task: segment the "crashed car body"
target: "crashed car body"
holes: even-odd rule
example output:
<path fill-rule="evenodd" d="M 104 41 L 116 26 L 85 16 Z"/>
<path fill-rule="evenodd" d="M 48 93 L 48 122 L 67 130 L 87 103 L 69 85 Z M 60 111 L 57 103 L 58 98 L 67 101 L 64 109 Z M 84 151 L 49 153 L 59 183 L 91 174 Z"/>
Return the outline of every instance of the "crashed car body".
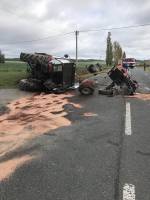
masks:
<path fill-rule="evenodd" d="M 133 95 L 138 87 L 138 84 L 136 80 L 132 79 L 133 78 L 129 75 L 128 70 L 126 70 L 121 66 L 123 65 L 118 65 L 117 67 L 113 67 L 108 73 L 108 75 L 111 79 L 113 81 L 110 85 L 106 87 L 106 90 L 111 89 L 112 91 L 115 85 L 120 86 L 120 90 L 121 88 L 123 93 L 124 91 L 124 94 L 129 95 Z"/>

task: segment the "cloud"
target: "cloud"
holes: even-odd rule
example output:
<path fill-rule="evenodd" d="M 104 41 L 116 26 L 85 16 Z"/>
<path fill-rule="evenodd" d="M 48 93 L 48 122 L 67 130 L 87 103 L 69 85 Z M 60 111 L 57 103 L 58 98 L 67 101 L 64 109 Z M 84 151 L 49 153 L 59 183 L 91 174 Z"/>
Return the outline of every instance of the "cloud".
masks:
<path fill-rule="evenodd" d="M 13 1 L 5 0 L 1 0 L 0 7 L 1 16 L 0 21 L 1 26 L 0 29 L 0 49 L 9 57 L 19 56 L 21 51 L 30 52 L 44 52 L 61 56 L 67 53 L 72 57 L 75 57 L 75 37 L 74 32 L 64 36 L 63 33 L 73 32 L 77 29 L 82 30 L 89 30 L 133 25 L 149 23 L 150 15 L 149 11 L 150 7 L 150 3 L 149 0 L 128 0 L 124 1 L 120 0 L 112 0 L 114 1 L 106 0 L 84 0 L 80 1 L 70 0 L 25 0 L 27 1 L 19 0 Z M 150 26 L 143 27 L 117 30 L 112 30 L 112 39 L 113 41 L 117 40 L 126 52 L 127 56 L 130 56 L 141 59 L 146 58 L 150 58 L 149 55 L 148 48 L 150 44 Z M 79 37 L 79 57 L 84 58 L 105 58 L 106 41 L 107 33 L 109 31 L 100 31 L 98 32 L 80 32 Z M 53 37 L 49 37 L 49 39 L 20 43 L 22 41 L 29 41 L 60 34 L 62 33 L 62 36 Z"/>

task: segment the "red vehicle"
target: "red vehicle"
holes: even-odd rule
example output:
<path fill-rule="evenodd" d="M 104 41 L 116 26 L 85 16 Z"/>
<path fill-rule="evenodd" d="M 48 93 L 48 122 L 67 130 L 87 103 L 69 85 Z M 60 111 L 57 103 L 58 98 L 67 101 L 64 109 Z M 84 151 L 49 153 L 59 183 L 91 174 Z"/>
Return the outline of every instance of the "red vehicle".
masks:
<path fill-rule="evenodd" d="M 130 68 L 134 68 L 136 64 L 136 59 L 134 58 L 126 58 L 124 59 L 123 60 L 123 65 L 125 65 Z"/>

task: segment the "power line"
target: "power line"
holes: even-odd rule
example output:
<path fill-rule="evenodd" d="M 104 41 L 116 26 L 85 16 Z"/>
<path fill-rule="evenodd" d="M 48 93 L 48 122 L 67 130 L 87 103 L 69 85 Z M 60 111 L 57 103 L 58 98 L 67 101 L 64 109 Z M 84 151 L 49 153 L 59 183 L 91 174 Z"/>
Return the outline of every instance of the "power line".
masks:
<path fill-rule="evenodd" d="M 91 30 L 93 29 L 89 30 L 80 30 L 81 34 L 83 32 L 96 32 L 108 30 L 119 30 L 123 29 L 136 28 L 141 27 L 150 26 L 150 23 L 146 23 L 148 24 L 133 25 L 127 26 L 115 27 L 109 28 L 95 29 Z"/>
<path fill-rule="evenodd" d="M 138 25 L 126 26 L 116 27 L 108 28 L 96 29 L 86 30 L 82 30 L 78 31 L 81 33 L 88 32 L 96 32 L 103 31 L 108 30 L 106 31 L 115 30 L 119 30 L 123 29 L 136 28 L 141 27 L 150 26 L 150 23 L 146 24 L 142 24 Z M 70 32 L 69 32 L 61 34 L 53 35 L 41 38 L 33 39 L 34 40 L 19 41 L 8 43 L 3 45 L 11 45 L 25 43 L 35 42 L 45 40 L 52 38 L 63 36 L 68 35 L 74 33 L 74 31 Z"/>
<path fill-rule="evenodd" d="M 54 38 L 62 36 L 69 35 L 75 32 L 72 32 L 74 31 L 70 32 L 60 34 L 54 35 L 53 35 L 41 38 L 34 39 L 32 40 L 18 41 L 5 44 L 2 45 L 12 45 L 24 43 L 28 43 L 40 41 L 45 40 L 52 38 Z"/>
<path fill-rule="evenodd" d="M 81 33 L 88 32 L 97 32 L 102 31 L 119 30 L 123 29 L 136 28 L 141 27 L 150 26 L 150 23 L 146 24 L 142 24 L 138 25 L 126 26 L 117 27 L 107 28 L 95 29 L 87 30 L 83 30 L 77 31 Z M 41 38 L 34 39 L 32 40 L 18 41 L 5 44 L 2 45 L 12 45 L 24 43 L 29 43 L 45 40 L 47 40 L 51 38 L 56 38 L 62 36 L 69 35 L 73 33 L 75 33 L 75 31 L 71 31 L 73 32 L 62 33 L 62 34 L 53 35 Z"/>

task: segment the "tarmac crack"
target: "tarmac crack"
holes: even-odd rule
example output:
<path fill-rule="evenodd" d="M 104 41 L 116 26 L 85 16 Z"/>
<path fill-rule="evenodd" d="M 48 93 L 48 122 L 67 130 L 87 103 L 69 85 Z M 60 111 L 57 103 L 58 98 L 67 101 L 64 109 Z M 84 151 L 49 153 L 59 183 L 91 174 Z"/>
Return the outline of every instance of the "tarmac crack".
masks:
<path fill-rule="evenodd" d="M 150 152 L 143 152 L 139 150 L 137 150 L 136 153 L 141 155 L 144 156 L 150 156 Z"/>

